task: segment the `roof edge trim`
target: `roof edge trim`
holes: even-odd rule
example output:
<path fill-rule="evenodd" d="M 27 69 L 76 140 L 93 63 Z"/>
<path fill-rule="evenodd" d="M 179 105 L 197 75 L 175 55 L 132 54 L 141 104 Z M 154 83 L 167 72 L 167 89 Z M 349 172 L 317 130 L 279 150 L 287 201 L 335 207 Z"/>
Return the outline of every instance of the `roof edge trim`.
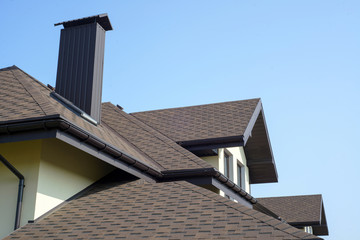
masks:
<path fill-rule="evenodd" d="M 256 121 L 263 109 L 261 99 L 259 99 L 259 100 L 252 115 L 246 128 L 244 132 L 244 145 L 246 145 L 248 139 L 251 135 L 251 133 L 255 125 Z"/>
<path fill-rule="evenodd" d="M 170 170 L 162 171 L 163 179 L 162 181 L 174 181 L 185 180 L 196 177 L 207 177 L 205 176 L 213 177 L 217 180 L 224 186 L 228 187 L 229 188 L 233 191 L 238 194 L 244 199 L 252 204 L 256 204 L 257 200 L 252 196 L 245 191 L 220 172 L 215 168 L 200 168 L 198 169 L 194 169 L 174 170 Z"/>
<path fill-rule="evenodd" d="M 77 126 L 71 123 L 67 120 L 60 116 L 55 115 L 50 118 L 41 118 L 34 120 L 17 122 L 13 123 L 3 124 L 0 125 L 0 135 L 2 134 L 9 135 L 15 133 L 23 132 L 33 130 L 42 130 L 57 129 L 61 131 L 65 132 L 73 136 L 80 142 L 88 144 L 96 148 L 100 152 L 106 153 L 112 157 L 116 160 L 120 160 L 124 162 L 130 166 L 128 167 L 133 167 L 150 176 L 157 179 L 163 176 L 158 170 L 151 167 L 136 158 L 129 155 L 125 153 L 113 146 L 105 142 L 100 139 Z"/>

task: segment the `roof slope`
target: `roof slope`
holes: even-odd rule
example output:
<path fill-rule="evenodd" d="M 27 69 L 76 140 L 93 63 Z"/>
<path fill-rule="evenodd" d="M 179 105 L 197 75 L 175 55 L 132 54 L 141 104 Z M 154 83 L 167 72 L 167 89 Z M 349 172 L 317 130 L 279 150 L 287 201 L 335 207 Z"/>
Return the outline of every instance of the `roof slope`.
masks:
<path fill-rule="evenodd" d="M 161 165 L 163 169 L 172 170 L 202 168 L 212 168 L 212 166 L 206 162 L 180 146 L 170 139 L 154 129 L 116 107 L 110 103 L 103 103 L 102 108 L 102 121 L 103 121 L 119 134 L 125 138 L 149 157 L 156 160 L 157 163 Z"/>
<path fill-rule="evenodd" d="M 172 170 L 202 168 L 211 168 L 212 166 L 203 160 L 178 145 L 170 139 L 140 121 L 132 116 L 122 111 L 110 103 L 104 103 L 102 109 L 102 121 L 100 125 L 95 126 L 74 113 L 52 97 L 50 96 L 51 90 L 47 87 L 15 66 L 0 70 L 0 81 L 3 87 L 0 90 L 0 107 L 2 110 L 0 113 L 0 124 L 5 124 L 12 121 L 25 120 L 36 118 L 41 118 L 54 115 L 58 115 L 118 149 L 140 160 L 158 170 Z"/>
<path fill-rule="evenodd" d="M 301 196 L 291 196 L 281 197 L 259 198 L 256 199 L 263 205 L 268 208 L 272 211 L 277 214 L 286 221 L 290 223 L 301 222 L 319 222 L 320 218 L 322 199 L 321 195 L 305 195 Z"/>
<path fill-rule="evenodd" d="M 244 135 L 245 131 L 257 105 L 261 99 L 252 99 L 246 100 L 220 103 L 194 106 L 151 111 L 132 113 L 131 114 L 140 120 L 177 142 L 219 138 L 238 136 Z"/>
<path fill-rule="evenodd" d="M 34 223 L 26 225 L 13 233 L 5 239 L 26 239 L 30 238 L 51 239 L 140 239 L 149 238 L 182 239 L 238 239 L 242 238 L 251 239 L 318 239 L 318 238 L 261 213 L 226 199 L 214 193 L 186 182 L 152 183 L 147 183 L 142 180 L 128 181 L 113 179 L 111 180 L 103 181 L 95 185 L 87 192 L 66 204 L 56 211 Z"/>
<path fill-rule="evenodd" d="M 101 124 L 97 126 L 90 123 L 71 111 L 63 105 L 50 96 L 51 90 L 41 83 L 15 66 L 7 68 L 0 69 L 0 81 L 1 85 L 0 92 L 0 124 L 6 124 L 13 121 L 25 121 L 31 119 L 59 115 L 63 118 L 88 132 L 118 149 L 148 164 L 154 168 L 159 169 L 158 165 L 151 159 L 142 153 L 126 140 L 113 131 L 105 124 Z"/>
<path fill-rule="evenodd" d="M 279 216 L 287 222 L 292 225 L 297 226 L 312 226 L 314 234 L 321 235 L 328 235 L 328 229 L 324 209 L 322 197 L 321 195 L 302 195 L 300 196 L 271 197 L 269 198 L 257 198 L 258 202 Z"/>

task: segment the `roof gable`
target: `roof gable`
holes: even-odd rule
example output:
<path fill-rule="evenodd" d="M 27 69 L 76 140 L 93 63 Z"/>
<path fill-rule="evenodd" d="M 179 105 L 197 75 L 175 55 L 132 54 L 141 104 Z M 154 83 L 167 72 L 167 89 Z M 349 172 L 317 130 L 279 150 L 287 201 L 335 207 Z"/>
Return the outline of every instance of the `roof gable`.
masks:
<path fill-rule="evenodd" d="M 328 235 L 328 229 L 325 214 L 322 197 L 321 195 L 302 195 L 300 196 L 291 196 L 277 197 L 261 198 L 257 198 L 258 202 L 279 216 L 283 219 L 290 224 L 294 226 L 312 226 L 315 235 Z"/>
<path fill-rule="evenodd" d="M 245 135 L 244 134 L 246 129 L 254 111 L 260 99 L 252 99 L 246 100 L 220 103 L 194 106 L 159 110 L 133 113 L 130 114 L 163 133 L 165 135 L 177 142 L 183 142 L 206 139 L 212 139 Z"/>

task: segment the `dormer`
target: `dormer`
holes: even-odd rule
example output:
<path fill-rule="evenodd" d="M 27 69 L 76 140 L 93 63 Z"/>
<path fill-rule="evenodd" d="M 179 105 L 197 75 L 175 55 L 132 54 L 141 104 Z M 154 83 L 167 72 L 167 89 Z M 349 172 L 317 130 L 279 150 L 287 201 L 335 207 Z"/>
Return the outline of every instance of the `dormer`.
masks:
<path fill-rule="evenodd" d="M 249 100 L 237 101 L 168 109 L 134 113 L 132 115 L 174 140 L 180 145 L 206 161 L 226 176 L 233 182 L 250 194 L 250 184 L 278 182 L 278 179 L 275 162 L 273 156 L 265 119 L 262 104 L 260 99 L 251 99 Z"/>

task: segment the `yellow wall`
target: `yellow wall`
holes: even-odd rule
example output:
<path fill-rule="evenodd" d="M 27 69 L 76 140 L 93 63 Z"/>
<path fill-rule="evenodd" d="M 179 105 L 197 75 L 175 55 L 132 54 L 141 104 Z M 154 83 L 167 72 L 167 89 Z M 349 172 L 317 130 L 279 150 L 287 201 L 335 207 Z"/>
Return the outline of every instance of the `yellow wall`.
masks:
<path fill-rule="evenodd" d="M 8 143 L 0 144 L 0 154 L 14 166 L 25 178 L 25 186 L 24 190 L 22 210 L 21 225 L 26 224 L 28 220 L 34 219 L 34 209 L 36 198 L 38 175 L 40 161 L 42 140 L 35 140 L 37 141 L 32 141 L 13 143 Z M 14 230 L 18 185 L 19 182 L 17 177 L 0 162 L 0 236 L 0 240 Z"/>
<path fill-rule="evenodd" d="M 25 183 L 21 221 L 21 225 L 25 225 L 29 220 L 33 220 L 37 218 L 80 191 L 93 183 L 113 170 L 115 168 L 108 164 L 57 139 L 40 140 L 12 143 L 0 144 L 0 153 L 16 168 L 25 176 Z M 18 179 L 4 166 L 0 163 L 0 239 L 13 231 L 15 219 L 16 205 L 18 186 Z"/>
<path fill-rule="evenodd" d="M 101 178 L 114 169 L 115 168 L 108 164 L 57 139 L 48 139 L 43 141 L 43 145 L 40 164 L 39 176 L 35 212 L 35 219 L 62 202 Z"/>
<path fill-rule="evenodd" d="M 224 153 L 227 152 L 227 154 L 232 158 L 233 168 L 232 166 L 233 172 L 233 179 L 230 179 L 235 183 L 237 183 L 238 176 L 237 173 L 237 163 L 239 162 L 242 167 L 242 173 L 243 179 L 241 188 L 247 192 L 250 193 L 249 175 L 249 170 L 247 166 L 246 158 L 243 147 L 233 147 L 229 148 L 224 148 L 218 149 L 218 155 L 216 156 L 204 157 L 201 158 L 211 164 L 212 166 L 216 168 L 222 173 L 224 173 Z M 220 190 L 220 195 L 225 196 L 225 194 L 221 191 Z"/>
<path fill-rule="evenodd" d="M 249 170 L 247 166 L 247 163 L 243 147 L 232 147 L 230 148 L 226 148 L 226 151 L 232 155 L 233 161 L 234 178 L 232 182 L 237 183 L 238 178 L 237 171 L 237 163 L 239 162 L 242 167 L 242 173 L 243 179 L 241 188 L 250 194 L 249 174 Z"/>
<path fill-rule="evenodd" d="M 219 169 L 219 157 L 217 156 L 209 156 L 207 157 L 202 157 L 203 161 L 204 160 L 213 166 L 214 168 Z"/>

